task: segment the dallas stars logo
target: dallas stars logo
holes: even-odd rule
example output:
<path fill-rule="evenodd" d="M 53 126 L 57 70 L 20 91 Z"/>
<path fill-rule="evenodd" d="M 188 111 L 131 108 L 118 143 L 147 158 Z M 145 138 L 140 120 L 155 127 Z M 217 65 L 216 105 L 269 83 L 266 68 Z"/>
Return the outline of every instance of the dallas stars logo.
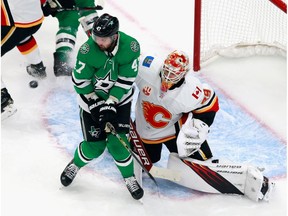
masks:
<path fill-rule="evenodd" d="M 80 52 L 83 54 L 87 54 L 89 52 L 90 48 L 88 44 L 87 43 L 83 44 L 80 48 Z"/>
<path fill-rule="evenodd" d="M 100 133 L 100 129 L 98 128 L 95 129 L 94 125 L 93 127 L 92 125 L 90 129 L 92 129 L 88 132 L 90 133 L 92 137 L 94 137 L 98 138 Z"/>
<path fill-rule="evenodd" d="M 97 83 L 95 85 L 95 89 L 97 90 L 101 90 L 107 93 L 108 93 L 110 88 L 112 88 L 113 84 L 114 86 L 114 81 L 110 79 L 110 76 L 109 76 L 111 72 L 111 69 L 103 79 L 99 78 L 98 79 Z"/>

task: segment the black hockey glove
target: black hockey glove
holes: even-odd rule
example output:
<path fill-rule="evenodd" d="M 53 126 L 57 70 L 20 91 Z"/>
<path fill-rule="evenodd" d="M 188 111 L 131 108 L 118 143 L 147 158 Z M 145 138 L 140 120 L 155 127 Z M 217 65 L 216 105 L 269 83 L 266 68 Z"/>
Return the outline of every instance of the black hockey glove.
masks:
<path fill-rule="evenodd" d="M 52 0 L 48 0 L 42 5 L 42 9 L 44 16 L 48 16 L 50 15 L 54 17 L 59 12 L 64 11 L 62 10 L 68 8 L 73 8 L 75 5 L 75 1 L 73 0 L 57 0 L 59 1 Z"/>
<path fill-rule="evenodd" d="M 105 103 L 105 100 L 98 98 L 96 100 L 92 99 L 91 98 L 88 102 L 88 107 L 90 111 L 92 119 L 96 122 L 98 123 L 99 121 L 99 110 L 101 106 Z"/>
<path fill-rule="evenodd" d="M 105 130 L 106 124 L 108 122 L 110 122 L 114 127 L 117 131 L 117 111 L 116 107 L 114 103 L 111 103 L 109 104 L 106 103 L 100 107 L 99 114 L 99 121 L 101 130 Z"/>

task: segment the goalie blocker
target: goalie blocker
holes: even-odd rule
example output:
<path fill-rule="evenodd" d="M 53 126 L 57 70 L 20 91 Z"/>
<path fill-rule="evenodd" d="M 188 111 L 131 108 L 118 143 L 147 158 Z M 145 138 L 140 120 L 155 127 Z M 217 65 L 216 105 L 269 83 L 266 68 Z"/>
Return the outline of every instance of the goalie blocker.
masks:
<path fill-rule="evenodd" d="M 167 168 L 180 173 L 181 177 L 180 181 L 174 183 L 199 191 L 210 193 L 235 194 L 248 196 L 247 197 L 254 201 L 263 200 L 268 201 L 275 185 L 266 178 L 259 169 L 249 165 L 244 165 L 227 162 L 221 162 L 221 160 L 213 160 L 201 161 L 189 158 L 182 159 L 175 153 L 170 153 Z"/>

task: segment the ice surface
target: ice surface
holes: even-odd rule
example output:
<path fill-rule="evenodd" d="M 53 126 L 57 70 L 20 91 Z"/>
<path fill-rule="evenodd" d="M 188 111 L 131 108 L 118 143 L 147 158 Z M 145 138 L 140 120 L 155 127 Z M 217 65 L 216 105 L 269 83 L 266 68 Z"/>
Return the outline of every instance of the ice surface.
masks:
<path fill-rule="evenodd" d="M 286 59 L 279 57 L 256 57 L 237 59 L 219 59 L 204 68 L 196 76 L 212 85 L 219 96 L 221 108 L 211 129 L 209 140 L 214 156 L 227 158 L 236 162 L 249 163 L 266 168 L 264 172 L 276 182 L 276 190 L 270 202 L 255 203 L 242 196 L 206 194 L 194 191 L 164 180 L 158 180 L 160 193 L 159 197 L 151 180 L 144 178 L 145 195 L 141 203 L 132 199 L 112 161 L 112 159 L 107 152 L 88 166 L 82 169 L 71 186 L 64 188 L 60 185 L 60 173 L 70 160 L 75 148 L 81 139 L 78 110 L 72 85 L 70 78 L 55 78 L 53 72 L 53 54 L 55 46 L 55 35 L 58 25 L 56 18 L 48 17 L 35 35 L 48 73 L 47 79 L 39 83 L 38 89 L 31 89 L 28 84 L 31 79 L 27 74 L 25 68 L 25 58 L 15 49 L 8 53 L 2 58 L 1 67 L 2 78 L 15 101 L 18 111 L 15 115 L 1 124 L 1 214 L 5 216 L 16 215 L 46 216 L 55 215 L 80 216 L 93 215 L 137 215 L 141 216 L 168 215 L 185 215 L 230 216 L 255 215 L 268 216 L 272 215 L 283 216 L 287 214 L 286 165 L 286 105 L 287 101 L 286 82 Z M 164 54 L 175 49 L 181 49 L 188 52 L 192 59 L 193 35 L 191 20 L 193 12 L 191 2 L 186 0 L 170 1 L 153 1 L 111 0 L 106 2 L 105 10 L 98 13 L 108 12 L 119 17 L 121 30 L 131 34 L 140 41 L 143 52 Z M 86 36 L 79 27 L 76 49 L 86 40 Z M 164 167 L 167 160 L 167 152 L 164 148 L 163 158 L 159 165 Z"/>

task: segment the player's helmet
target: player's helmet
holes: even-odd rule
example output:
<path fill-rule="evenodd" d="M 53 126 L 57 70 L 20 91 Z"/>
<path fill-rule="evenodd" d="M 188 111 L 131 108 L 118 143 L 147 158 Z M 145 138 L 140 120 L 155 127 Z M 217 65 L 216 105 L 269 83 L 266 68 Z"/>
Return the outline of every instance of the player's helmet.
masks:
<path fill-rule="evenodd" d="M 165 91 L 170 88 L 173 84 L 175 84 L 181 80 L 189 70 L 189 58 L 187 54 L 181 51 L 175 50 L 167 56 L 161 69 L 161 74 L 162 84 L 161 89 Z"/>
<path fill-rule="evenodd" d="M 112 36 L 118 32 L 119 30 L 119 22 L 117 18 L 118 17 L 114 17 L 106 13 L 105 13 L 98 18 L 93 25 L 92 34 L 92 36 L 103 37 L 107 37 Z"/>

